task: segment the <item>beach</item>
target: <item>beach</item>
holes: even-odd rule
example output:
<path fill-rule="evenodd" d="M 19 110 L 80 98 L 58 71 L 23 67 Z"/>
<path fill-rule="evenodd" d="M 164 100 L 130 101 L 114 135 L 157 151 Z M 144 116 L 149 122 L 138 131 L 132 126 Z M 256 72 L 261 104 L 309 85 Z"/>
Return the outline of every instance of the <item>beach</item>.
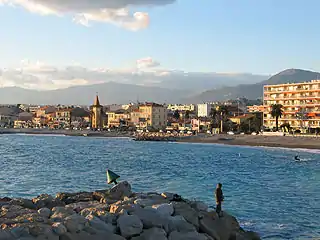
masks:
<path fill-rule="evenodd" d="M 320 137 L 295 135 L 295 136 L 290 135 L 284 136 L 274 136 L 252 135 L 230 135 L 224 134 L 214 135 L 201 134 L 194 136 L 185 136 L 175 137 L 174 141 L 178 142 L 193 143 L 205 143 L 234 145 L 247 146 L 256 146 L 275 147 L 292 148 L 315 149 L 320 149 Z M 92 137 L 134 137 L 132 132 L 101 131 L 83 130 L 63 130 L 35 129 L 0 129 L 0 134 L 28 134 L 51 135 L 79 136 Z M 164 138 L 163 141 L 171 141 L 173 138 L 168 139 Z"/>
<path fill-rule="evenodd" d="M 179 139 L 178 142 L 201 143 L 211 143 L 222 144 L 248 146 L 256 146 L 275 147 L 292 148 L 315 149 L 320 149 L 320 137 L 295 136 L 274 136 L 252 135 L 222 135 L 206 136 L 197 136 Z"/>

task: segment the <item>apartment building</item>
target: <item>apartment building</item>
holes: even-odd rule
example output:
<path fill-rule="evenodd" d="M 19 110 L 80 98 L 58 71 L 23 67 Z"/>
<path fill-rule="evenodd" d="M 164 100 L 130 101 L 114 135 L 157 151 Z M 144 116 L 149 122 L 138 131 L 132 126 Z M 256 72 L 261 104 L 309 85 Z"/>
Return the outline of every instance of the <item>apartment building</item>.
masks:
<path fill-rule="evenodd" d="M 283 105 L 283 116 L 279 120 L 279 126 L 285 123 L 289 123 L 292 128 L 299 129 L 308 129 L 312 130 L 320 127 L 320 80 L 313 80 L 309 82 L 299 83 L 282 84 L 274 85 L 268 85 L 264 86 L 263 102 L 264 106 L 264 115 L 263 120 L 264 126 L 272 128 L 275 127 L 275 118 L 272 117 L 270 113 L 271 109 L 271 105 L 275 104 L 279 104 Z"/>
<path fill-rule="evenodd" d="M 194 112 L 196 109 L 196 105 L 192 104 L 169 104 L 167 108 L 168 110 L 173 111 L 177 111 L 175 110 L 181 111 L 185 111 Z"/>
<path fill-rule="evenodd" d="M 210 103 L 204 103 L 202 104 L 198 104 L 197 107 L 198 111 L 196 112 L 198 112 L 197 116 L 200 117 L 209 117 L 210 115 L 211 109 L 213 105 Z"/>
<path fill-rule="evenodd" d="M 140 127 L 142 122 L 143 123 L 145 128 L 151 127 L 154 129 L 165 129 L 167 125 L 167 108 L 163 105 L 162 105 L 155 103 L 147 103 L 139 105 L 139 111 L 143 119 L 141 118 L 139 119 L 140 123 Z"/>

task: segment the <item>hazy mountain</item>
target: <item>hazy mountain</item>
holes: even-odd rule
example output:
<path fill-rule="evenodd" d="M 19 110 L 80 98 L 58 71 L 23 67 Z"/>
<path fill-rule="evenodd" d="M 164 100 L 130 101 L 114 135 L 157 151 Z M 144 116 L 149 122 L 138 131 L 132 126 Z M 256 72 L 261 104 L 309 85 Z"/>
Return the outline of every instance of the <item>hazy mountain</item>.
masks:
<path fill-rule="evenodd" d="M 186 91 L 153 87 L 140 86 L 128 84 L 122 84 L 111 82 L 107 83 L 83 86 L 77 86 L 64 89 L 45 91 L 41 91 L 31 90 L 15 87 L 0 88 L 0 103 L 5 104 L 15 104 L 19 103 L 34 104 L 75 104 L 88 105 L 93 103 L 94 97 L 98 91 L 99 97 L 102 104 L 120 103 L 126 103 L 140 101 L 153 101 L 161 103 L 168 102 L 176 102 L 185 96 L 190 96 L 190 92 Z"/>
<path fill-rule="evenodd" d="M 180 101 L 191 103 L 198 103 L 210 101 L 220 101 L 230 99 L 235 99 L 239 97 L 244 97 L 248 99 L 253 99 L 262 98 L 263 92 L 263 86 L 270 84 L 293 83 L 308 81 L 316 79 L 320 77 L 320 73 L 305 70 L 297 69 L 287 69 L 271 77 L 267 80 L 258 83 L 252 84 L 241 84 L 237 86 L 233 87 L 226 87 L 218 88 L 208 91 L 206 91 L 198 95 L 196 95 L 190 98 L 185 98 Z"/>

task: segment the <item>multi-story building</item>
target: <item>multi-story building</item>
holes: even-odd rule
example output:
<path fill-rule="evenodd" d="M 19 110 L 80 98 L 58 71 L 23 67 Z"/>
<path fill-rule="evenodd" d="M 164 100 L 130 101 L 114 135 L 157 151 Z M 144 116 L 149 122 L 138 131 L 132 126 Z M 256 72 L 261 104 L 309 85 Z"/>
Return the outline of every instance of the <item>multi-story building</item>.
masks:
<path fill-rule="evenodd" d="M 254 105 L 252 106 L 247 106 L 247 112 L 252 113 L 260 112 L 264 112 L 264 108 L 266 108 L 262 105 Z"/>
<path fill-rule="evenodd" d="M 198 104 L 197 107 L 198 114 L 196 115 L 199 117 L 209 117 L 210 115 L 211 109 L 213 105 L 214 104 L 209 103 L 205 103 L 201 104 Z"/>
<path fill-rule="evenodd" d="M 292 128 L 299 129 L 315 129 L 320 127 L 320 80 L 313 80 L 309 82 L 299 83 L 295 83 L 272 85 L 268 85 L 264 86 L 263 105 L 264 103 L 264 115 L 263 120 L 264 126 L 272 128 L 275 127 L 275 118 L 272 117 L 270 113 L 271 111 L 271 105 L 276 104 L 281 104 L 283 107 L 283 116 L 279 120 L 279 126 L 285 123 L 289 123 Z"/>
<path fill-rule="evenodd" d="M 131 115 L 127 110 L 122 109 L 111 112 L 107 112 L 106 114 L 107 114 L 108 123 L 107 124 L 109 128 L 114 127 L 120 127 L 129 126 L 129 123 Z"/>
<path fill-rule="evenodd" d="M 139 111 L 142 117 L 139 118 L 140 127 L 148 128 L 150 127 L 154 129 L 165 129 L 167 125 L 167 108 L 163 105 L 162 105 L 155 103 L 147 103 L 139 105 Z"/>
<path fill-rule="evenodd" d="M 53 119 L 55 128 L 59 128 L 70 127 L 71 123 L 71 113 L 72 109 L 68 108 L 64 109 L 61 109 L 56 111 L 55 114 L 55 118 Z"/>
<path fill-rule="evenodd" d="M 169 104 L 167 108 L 170 111 L 177 111 L 175 110 L 181 111 L 185 111 L 194 112 L 196 109 L 196 105 L 192 104 Z"/>

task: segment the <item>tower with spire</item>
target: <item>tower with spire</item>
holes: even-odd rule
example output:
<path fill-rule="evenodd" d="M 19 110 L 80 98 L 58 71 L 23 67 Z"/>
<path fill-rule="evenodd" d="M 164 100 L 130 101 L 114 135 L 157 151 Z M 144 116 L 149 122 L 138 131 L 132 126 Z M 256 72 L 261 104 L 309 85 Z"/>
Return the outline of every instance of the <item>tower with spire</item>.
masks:
<path fill-rule="evenodd" d="M 92 107 L 92 117 L 91 124 L 93 129 L 101 129 L 103 126 L 102 106 L 100 103 L 98 95 L 98 93 L 95 98 L 94 104 L 90 107 Z"/>

